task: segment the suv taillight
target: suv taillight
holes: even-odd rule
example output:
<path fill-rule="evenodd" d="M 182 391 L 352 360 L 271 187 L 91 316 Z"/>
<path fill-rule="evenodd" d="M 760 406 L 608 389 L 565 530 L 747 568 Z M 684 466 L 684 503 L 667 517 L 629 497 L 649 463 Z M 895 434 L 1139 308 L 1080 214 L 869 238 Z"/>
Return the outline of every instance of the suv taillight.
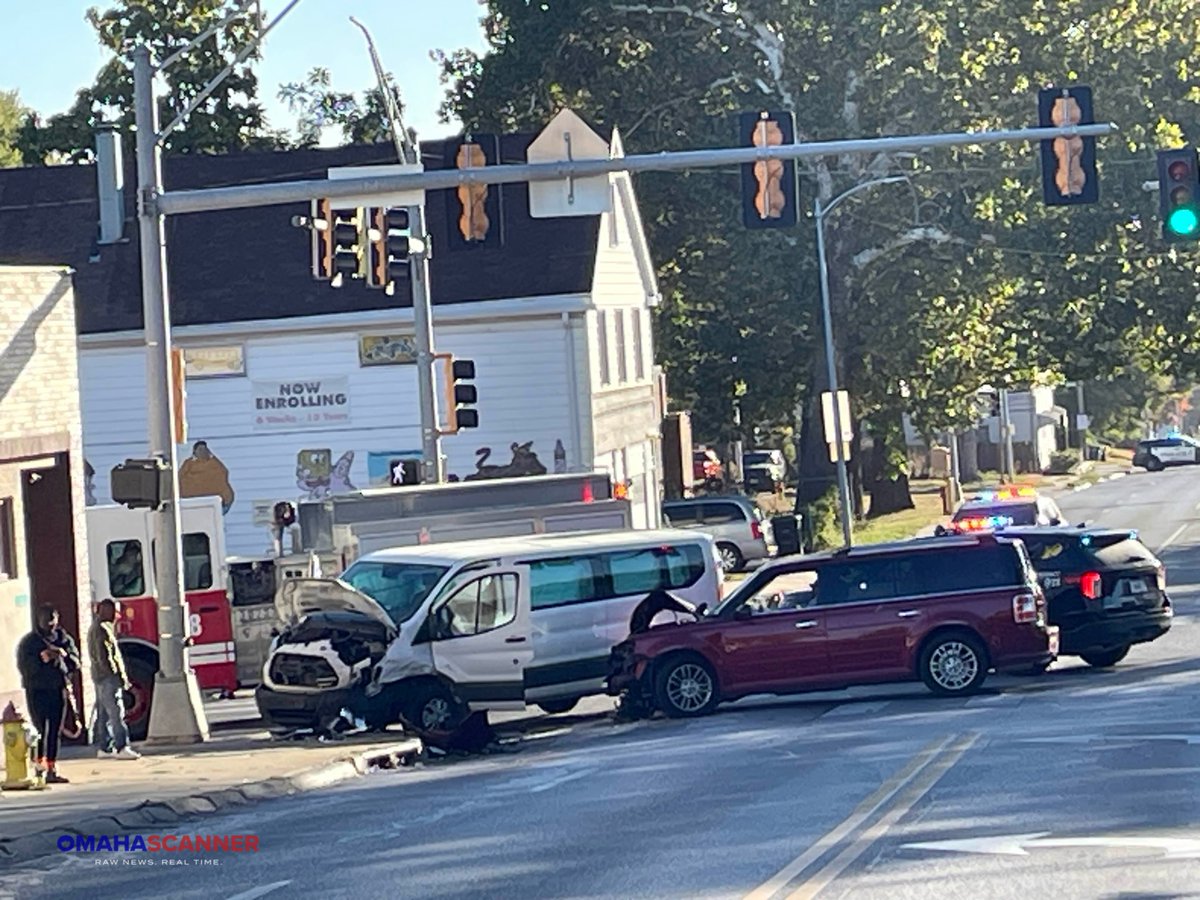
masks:
<path fill-rule="evenodd" d="M 1158 588 L 1160 592 L 1165 592 L 1167 587 L 1165 566 L 1160 563 L 1156 570 Z"/>
<path fill-rule="evenodd" d="M 1079 583 L 1081 592 L 1085 598 L 1094 600 L 1100 598 L 1103 594 L 1101 573 L 1094 571 L 1089 571 L 1081 574 Z"/>
<path fill-rule="evenodd" d="M 760 524 L 757 520 L 751 520 L 750 527 L 751 525 L 751 535 L 752 539 L 757 540 L 761 539 L 763 536 L 762 530 Z"/>
<path fill-rule="evenodd" d="M 1034 593 L 1023 593 L 1014 596 L 1012 601 L 1014 621 L 1018 623 L 1033 623 L 1039 621 L 1039 609 L 1038 596 Z"/>

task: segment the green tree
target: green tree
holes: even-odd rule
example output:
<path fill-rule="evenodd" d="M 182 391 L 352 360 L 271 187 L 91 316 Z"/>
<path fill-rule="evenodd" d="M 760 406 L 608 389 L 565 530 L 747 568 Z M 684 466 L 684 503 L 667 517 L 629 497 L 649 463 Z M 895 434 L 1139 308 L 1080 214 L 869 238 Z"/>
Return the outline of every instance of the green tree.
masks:
<path fill-rule="evenodd" d="M 28 111 L 21 102 L 17 90 L 0 91 L 0 168 L 14 167 L 22 165 L 23 156 L 16 145 L 21 123 Z"/>
<path fill-rule="evenodd" d="M 1079 210 L 1043 207 L 1036 147 L 1001 145 L 903 156 L 829 156 L 804 165 L 805 189 L 828 201 L 842 190 L 886 173 L 904 172 L 911 183 L 868 190 L 831 215 L 828 225 L 829 266 L 840 366 L 874 450 L 855 461 L 874 498 L 872 513 L 908 503 L 900 414 L 907 408 L 925 433 L 972 423 L 974 388 L 985 382 L 1020 387 L 1042 372 L 1096 378 L 1134 356 L 1160 360 L 1177 374 L 1196 371 L 1200 362 L 1195 304 L 1196 257 L 1189 249 L 1165 251 L 1154 242 L 1150 199 L 1140 190 L 1158 146 L 1180 142 L 1200 98 L 1191 83 L 1192 49 L 1200 32 L 1198 0 L 1165 0 L 1153 8 L 1088 0 L 1061 8 L 984 0 L 963 17 L 960 5 L 929 0 L 796 4 L 767 0 L 624 3 L 490 1 L 486 23 L 490 49 L 482 57 L 461 51 L 440 57 L 450 90 L 446 108 L 473 128 L 539 128 L 554 110 L 568 104 L 598 122 L 621 126 L 628 151 L 727 145 L 733 134 L 728 115 L 743 108 L 793 109 L 803 140 L 1018 126 L 1032 122 L 1039 85 L 1091 83 L 1100 114 L 1122 124 L 1121 138 L 1101 143 L 1103 203 Z M 737 183 L 729 174 L 641 177 L 639 187 L 667 298 L 659 322 L 659 342 L 677 394 L 694 400 L 703 420 L 727 404 L 729 344 L 740 344 L 739 362 L 765 344 L 781 376 L 747 384 L 743 407 L 769 419 L 787 416 L 803 397 L 801 494 L 811 500 L 822 493 L 830 475 L 814 405 L 826 378 L 814 327 L 816 299 L 809 232 L 747 236 L 737 223 Z"/>
<path fill-rule="evenodd" d="M 102 46 L 113 54 L 92 85 L 79 91 L 71 109 L 44 122 L 34 114 L 27 117 L 18 142 L 27 163 L 38 164 L 50 160 L 82 161 L 90 155 L 96 126 L 112 121 L 127 129 L 132 126 L 132 50 L 141 43 L 149 44 L 155 61 L 166 58 L 224 18 L 237 4 L 229 0 L 122 0 L 105 10 L 93 7 L 85 13 Z M 262 107 L 257 100 L 257 80 L 252 70 L 257 54 L 249 54 L 218 87 L 164 142 L 168 152 L 200 152 L 217 153 L 281 146 L 283 135 L 268 131 Z M 172 65 L 163 75 L 159 108 L 160 126 L 166 126 L 251 42 L 256 24 L 245 16 L 213 34 Z"/>
<path fill-rule="evenodd" d="M 327 68 L 318 67 L 311 70 L 303 81 L 283 84 L 278 93 L 279 99 L 287 103 L 290 112 L 297 116 L 295 145 L 308 148 L 318 145 L 325 130 L 330 127 L 340 130 L 342 139 L 349 144 L 363 144 L 389 142 L 392 138 L 383 94 L 378 87 L 368 89 L 359 97 L 352 93 L 333 90 L 331 83 L 331 74 Z M 403 106 L 399 90 L 389 73 L 388 86 L 402 114 Z M 409 130 L 409 137 L 415 141 L 415 134 Z"/>

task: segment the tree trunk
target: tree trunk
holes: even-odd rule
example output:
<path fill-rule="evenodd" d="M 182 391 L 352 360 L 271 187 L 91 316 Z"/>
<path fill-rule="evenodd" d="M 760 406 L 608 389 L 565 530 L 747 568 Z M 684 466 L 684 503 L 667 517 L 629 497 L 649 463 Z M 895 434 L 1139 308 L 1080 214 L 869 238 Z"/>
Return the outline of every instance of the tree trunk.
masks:
<path fill-rule="evenodd" d="M 797 463 L 799 474 L 796 489 L 796 511 L 814 502 L 837 484 L 836 467 L 830 460 L 821 422 L 820 393 L 814 391 L 812 396 L 804 403 Z"/>
<path fill-rule="evenodd" d="M 907 466 L 907 448 L 903 426 L 902 413 L 883 411 L 877 421 L 880 427 L 873 428 L 873 444 L 866 476 L 872 501 L 866 517 L 873 518 L 915 507 L 910 494 Z"/>
<path fill-rule="evenodd" d="M 963 482 L 975 481 L 979 476 L 977 430 L 973 428 L 961 434 L 959 438 L 960 458 L 960 477 Z"/>

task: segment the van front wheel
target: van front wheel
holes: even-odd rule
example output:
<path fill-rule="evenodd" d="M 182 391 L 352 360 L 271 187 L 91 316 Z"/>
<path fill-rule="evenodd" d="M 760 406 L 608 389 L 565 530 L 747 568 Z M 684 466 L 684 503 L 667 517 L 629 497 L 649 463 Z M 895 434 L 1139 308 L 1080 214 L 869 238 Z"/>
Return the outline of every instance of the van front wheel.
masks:
<path fill-rule="evenodd" d="M 578 698 L 566 698 L 568 699 L 549 700 L 538 702 L 538 707 L 548 714 L 553 715 L 566 713 L 572 710 L 578 704 Z"/>
<path fill-rule="evenodd" d="M 676 718 L 700 716 L 711 712 L 718 704 L 719 698 L 715 674 L 711 666 L 699 656 L 688 654 L 680 654 L 669 658 L 660 665 L 655 680 L 655 692 L 656 704 L 667 716 Z"/>

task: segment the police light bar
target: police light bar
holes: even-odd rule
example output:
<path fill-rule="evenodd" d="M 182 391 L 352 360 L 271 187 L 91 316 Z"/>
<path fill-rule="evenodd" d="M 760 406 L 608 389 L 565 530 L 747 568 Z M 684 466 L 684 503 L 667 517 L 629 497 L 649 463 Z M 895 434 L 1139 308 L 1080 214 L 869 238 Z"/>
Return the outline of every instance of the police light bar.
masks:
<path fill-rule="evenodd" d="M 966 533 L 1001 529 L 1013 523 L 1013 518 L 1002 516 L 990 516 L 986 517 L 977 517 L 965 518 L 956 522 L 952 523 L 952 527 L 960 533 Z"/>
<path fill-rule="evenodd" d="M 981 492 L 975 495 L 976 500 L 986 502 L 1012 500 L 1028 497 L 1037 497 L 1037 492 L 1035 488 L 1026 486 L 1027 487 L 1013 487 Z"/>

